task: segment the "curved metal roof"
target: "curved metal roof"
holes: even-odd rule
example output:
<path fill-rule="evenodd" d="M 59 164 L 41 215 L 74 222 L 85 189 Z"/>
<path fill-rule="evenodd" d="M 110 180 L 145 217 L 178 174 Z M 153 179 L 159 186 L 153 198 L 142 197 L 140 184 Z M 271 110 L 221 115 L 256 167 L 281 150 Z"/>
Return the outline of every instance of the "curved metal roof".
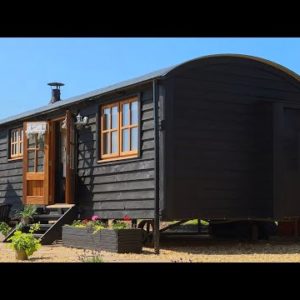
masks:
<path fill-rule="evenodd" d="M 77 96 L 51 104 L 10 117 L 0 120 L 0 126 L 11 122 L 24 119 L 40 114 L 44 113 L 48 113 L 64 107 L 84 101 L 88 101 L 93 99 L 98 96 L 106 94 L 113 91 L 117 91 L 126 87 L 129 87 L 148 82 L 154 79 L 160 78 L 168 75 L 172 75 L 176 71 L 187 65 L 197 61 L 201 61 L 216 58 L 239 58 L 256 61 L 264 64 L 274 68 L 282 72 L 300 82 L 300 78 L 298 74 L 278 64 L 268 60 L 261 58 L 253 56 L 238 54 L 218 54 L 216 55 L 209 55 L 196 58 L 177 65 L 155 71 L 139 77 L 124 81 L 99 89 Z"/>

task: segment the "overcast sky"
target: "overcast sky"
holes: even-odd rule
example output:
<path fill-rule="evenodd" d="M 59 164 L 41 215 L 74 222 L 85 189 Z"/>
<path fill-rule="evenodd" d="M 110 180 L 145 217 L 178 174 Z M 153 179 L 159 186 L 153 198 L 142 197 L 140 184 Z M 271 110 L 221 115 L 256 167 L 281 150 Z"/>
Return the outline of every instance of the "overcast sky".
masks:
<path fill-rule="evenodd" d="M 279 63 L 299 74 L 300 70 L 300 38 L 0 38 L 0 73 L 1 99 L 0 120 L 7 117 L 46 105 L 50 99 L 50 88 L 46 83 L 54 81 L 59 81 L 66 84 L 62 89 L 62 100 L 75 96 L 125 80 L 162 68 L 174 65 L 200 56 L 221 53 L 234 53 L 254 55 Z"/>

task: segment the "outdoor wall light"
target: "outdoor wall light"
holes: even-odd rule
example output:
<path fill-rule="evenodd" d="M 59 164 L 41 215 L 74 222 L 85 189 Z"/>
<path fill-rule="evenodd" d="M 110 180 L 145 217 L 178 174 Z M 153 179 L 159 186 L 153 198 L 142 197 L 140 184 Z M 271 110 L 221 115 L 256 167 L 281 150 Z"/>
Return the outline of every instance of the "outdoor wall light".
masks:
<path fill-rule="evenodd" d="M 82 127 L 87 125 L 88 121 L 88 117 L 87 116 L 83 117 L 81 116 L 80 111 L 76 117 L 76 121 L 75 124 L 78 129 L 82 128 Z"/>

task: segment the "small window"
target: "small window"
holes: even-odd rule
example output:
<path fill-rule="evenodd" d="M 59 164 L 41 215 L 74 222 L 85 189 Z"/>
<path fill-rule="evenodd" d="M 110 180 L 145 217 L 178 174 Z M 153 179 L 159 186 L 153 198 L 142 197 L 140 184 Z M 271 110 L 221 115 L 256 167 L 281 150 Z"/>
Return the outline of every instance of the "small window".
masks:
<path fill-rule="evenodd" d="M 136 97 L 106 105 L 101 107 L 100 141 L 101 157 L 102 160 L 107 159 L 121 158 L 136 157 L 138 153 L 138 130 L 139 132 L 138 123 L 139 118 L 138 105 L 138 101 Z"/>
<path fill-rule="evenodd" d="M 19 128 L 17 129 L 12 129 L 10 133 L 10 158 L 13 159 L 18 158 L 22 158 L 23 156 L 23 128 Z"/>

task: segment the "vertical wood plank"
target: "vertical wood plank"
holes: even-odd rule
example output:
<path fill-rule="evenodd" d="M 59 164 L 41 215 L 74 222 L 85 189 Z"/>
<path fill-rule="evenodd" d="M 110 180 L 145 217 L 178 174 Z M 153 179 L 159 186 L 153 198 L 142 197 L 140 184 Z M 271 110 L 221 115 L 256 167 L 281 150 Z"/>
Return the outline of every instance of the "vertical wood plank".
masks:
<path fill-rule="evenodd" d="M 23 158 L 23 200 L 22 198 L 24 206 L 26 203 L 27 205 L 27 188 L 26 175 L 28 167 L 28 153 L 27 149 L 28 145 L 28 142 L 26 134 L 26 130 L 27 122 L 24 122 L 23 125 L 23 129 L 24 133 L 23 138 L 23 153 L 24 151 Z"/>
<path fill-rule="evenodd" d="M 49 122 L 47 122 L 47 129 L 45 135 L 44 154 L 44 175 L 43 190 L 44 200 L 44 204 L 47 205 L 49 204 L 49 131 L 50 129 Z"/>
<path fill-rule="evenodd" d="M 75 140 L 71 137 L 72 132 L 74 135 L 74 121 L 73 123 L 71 112 L 67 109 L 66 116 L 66 124 L 67 128 L 66 143 L 66 172 L 66 181 L 65 202 L 71 205 L 74 201 L 74 195 L 72 187 L 72 182 L 74 178 L 74 169 L 71 168 L 71 147 L 75 145 L 71 145 L 71 141 Z"/>

